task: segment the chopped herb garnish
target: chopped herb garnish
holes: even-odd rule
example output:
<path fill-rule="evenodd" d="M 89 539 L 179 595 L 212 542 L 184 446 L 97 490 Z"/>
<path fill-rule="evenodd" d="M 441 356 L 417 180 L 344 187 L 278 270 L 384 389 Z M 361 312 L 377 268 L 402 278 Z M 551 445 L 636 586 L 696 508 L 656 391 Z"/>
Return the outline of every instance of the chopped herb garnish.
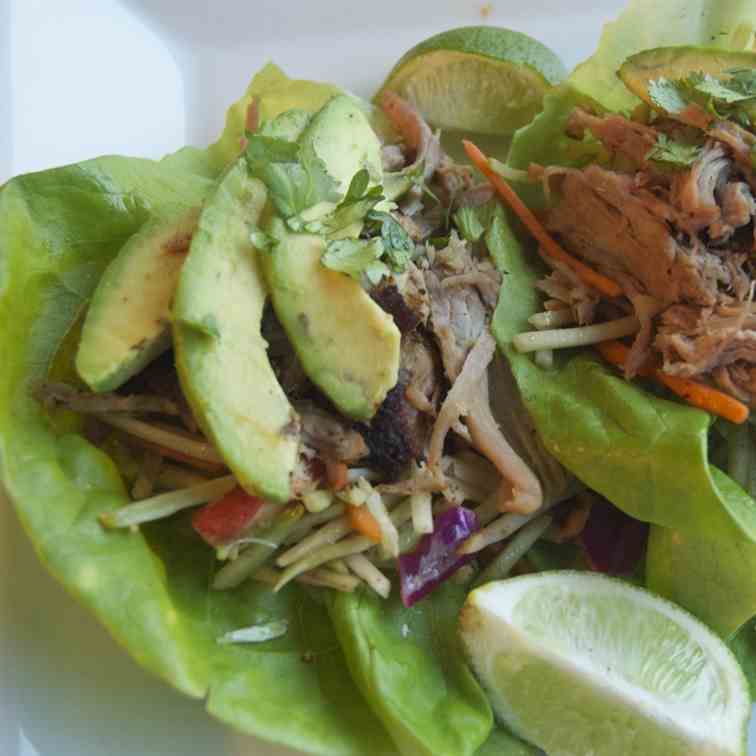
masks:
<path fill-rule="evenodd" d="M 720 103 L 729 104 L 740 101 L 744 99 L 748 99 L 749 96 L 730 87 L 731 80 L 723 81 L 708 74 L 698 72 L 690 75 L 687 80 L 683 80 L 685 86 L 691 90 Z"/>
<path fill-rule="evenodd" d="M 317 220 L 304 224 L 304 230 L 313 233 L 322 233 L 332 238 L 340 238 L 346 236 L 357 236 L 360 231 L 360 227 L 370 212 L 380 201 L 384 199 L 382 187 L 378 185 L 368 189 L 370 178 L 368 169 L 362 169 L 355 174 L 343 199 L 332 212 Z"/>
<path fill-rule="evenodd" d="M 296 143 L 280 139 L 253 134 L 249 134 L 246 152 L 246 157 L 251 173 L 265 184 L 269 192 L 271 200 L 280 214 L 288 219 L 321 202 L 336 202 L 339 198 L 336 182 L 329 176 L 322 161 L 313 155 L 301 150 Z"/>
<path fill-rule="evenodd" d="M 386 196 L 390 199 L 394 199 L 408 191 L 414 188 L 419 190 L 422 194 L 425 182 L 425 159 L 419 159 L 414 163 L 396 172 L 391 172 L 384 174 L 383 181 Z"/>
<path fill-rule="evenodd" d="M 368 170 L 363 168 L 354 175 L 351 181 L 347 191 L 341 204 L 350 204 L 362 199 L 368 189 L 370 177 Z"/>
<path fill-rule="evenodd" d="M 693 72 L 686 77 L 673 80 L 662 77 L 649 83 L 649 97 L 662 110 L 671 114 L 680 113 L 690 105 L 696 105 L 718 117 L 730 118 L 745 126 L 750 126 L 751 122 L 749 115 L 741 104 L 756 97 L 756 70 L 742 68 L 728 70 L 722 78 L 701 71 Z"/>
<path fill-rule="evenodd" d="M 485 229 L 477 213 L 475 208 L 463 207 L 456 211 L 453 217 L 454 222 L 459 232 L 465 240 L 472 243 L 478 241 L 484 233 Z"/>
<path fill-rule="evenodd" d="M 651 101 L 664 111 L 671 113 L 678 113 L 684 110 L 688 104 L 688 99 L 684 96 L 683 91 L 678 82 L 663 77 L 650 81 L 648 90 Z"/>
<path fill-rule="evenodd" d="M 656 143 L 646 155 L 646 159 L 669 167 L 678 168 L 686 168 L 693 164 L 700 155 L 701 151 L 700 146 L 693 144 L 687 144 L 671 139 L 663 133 L 658 136 Z"/>
<path fill-rule="evenodd" d="M 384 249 L 385 259 L 393 272 L 400 273 L 406 270 L 411 261 L 415 249 L 414 244 L 406 231 L 393 215 L 387 212 L 372 211 L 369 216 L 369 220 L 380 224 L 380 231 Z"/>
<path fill-rule="evenodd" d="M 739 92 L 748 98 L 756 97 L 756 69 L 750 68 L 735 68 L 729 69 L 725 72 L 731 75 L 727 82 L 728 86 L 732 89 Z"/>
<path fill-rule="evenodd" d="M 380 260 L 376 260 L 368 265 L 365 270 L 365 274 L 370 283 L 375 286 L 379 284 L 383 277 L 389 277 L 391 272 L 386 264 Z"/>
<path fill-rule="evenodd" d="M 371 240 L 351 239 L 342 239 L 329 242 L 321 259 L 322 264 L 329 269 L 345 273 L 358 280 L 371 264 L 379 260 L 384 251 L 383 244 L 380 238 L 370 239 Z"/>

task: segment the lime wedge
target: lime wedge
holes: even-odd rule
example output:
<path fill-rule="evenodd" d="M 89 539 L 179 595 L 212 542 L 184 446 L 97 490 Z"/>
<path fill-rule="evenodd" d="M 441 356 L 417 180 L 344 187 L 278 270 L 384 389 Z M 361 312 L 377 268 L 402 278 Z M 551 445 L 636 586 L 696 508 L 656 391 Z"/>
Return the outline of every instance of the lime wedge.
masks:
<path fill-rule="evenodd" d="M 434 128 L 491 135 L 507 135 L 529 122 L 540 109 L 544 92 L 564 78 L 566 72 L 559 58 L 546 46 L 525 34 L 504 28 L 476 26 L 457 28 L 434 36 L 413 47 L 400 59 L 387 78 L 378 94 L 385 90 L 391 90 L 413 103 Z"/>
<path fill-rule="evenodd" d="M 647 591 L 601 575 L 566 571 L 541 573 L 488 584 L 470 593 L 460 616 L 461 637 L 472 666 L 488 692 L 497 715 L 512 731 L 553 755 L 632 756 L 678 756 L 744 754 L 750 699 L 745 678 L 732 653 L 716 635 L 685 611 Z"/>

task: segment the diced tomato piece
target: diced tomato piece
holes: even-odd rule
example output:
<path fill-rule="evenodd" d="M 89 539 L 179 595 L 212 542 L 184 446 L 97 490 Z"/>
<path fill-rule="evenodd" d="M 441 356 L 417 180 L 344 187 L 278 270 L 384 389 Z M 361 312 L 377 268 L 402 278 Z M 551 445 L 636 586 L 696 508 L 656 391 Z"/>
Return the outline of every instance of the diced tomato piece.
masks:
<path fill-rule="evenodd" d="M 192 521 L 193 527 L 204 540 L 215 547 L 222 545 L 240 536 L 243 532 L 252 522 L 265 503 L 263 499 L 253 496 L 237 486 L 221 498 L 204 506 L 194 514 Z"/>

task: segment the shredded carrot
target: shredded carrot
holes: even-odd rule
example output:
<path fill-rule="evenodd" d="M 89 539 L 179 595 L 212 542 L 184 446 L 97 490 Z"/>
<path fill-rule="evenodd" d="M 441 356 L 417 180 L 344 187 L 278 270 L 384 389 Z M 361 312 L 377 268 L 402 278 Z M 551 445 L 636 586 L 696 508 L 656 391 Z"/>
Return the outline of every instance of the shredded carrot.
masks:
<path fill-rule="evenodd" d="M 381 530 L 377 520 L 365 506 L 353 506 L 349 505 L 347 508 L 350 523 L 353 529 L 358 532 L 377 543 L 381 542 L 382 538 Z"/>
<path fill-rule="evenodd" d="M 329 487 L 336 492 L 346 487 L 348 480 L 348 470 L 347 465 L 342 462 L 333 461 L 326 459 L 325 461 L 326 477 Z"/>
<path fill-rule="evenodd" d="M 701 383 L 677 376 L 667 375 L 657 369 L 655 377 L 674 393 L 684 399 L 690 404 L 722 417 L 736 424 L 743 424 L 749 418 L 749 408 L 744 404 L 723 392 Z"/>
<path fill-rule="evenodd" d="M 465 151 L 472 162 L 484 175 L 493 186 L 501 197 L 518 216 L 541 246 L 547 255 L 571 268 L 585 283 L 608 297 L 619 297 L 622 293 L 622 289 L 616 282 L 594 270 L 564 250 L 551 236 L 505 180 L 491 168 L 489 161 L 476 145 L 467 140 L 463 140 Z"/>
<path fill-rule="evenodd" d="M 749 408 L 738 400 L 719 390 L 702 383 L 685 378 L 666 374 L 651 363 L 646 363 L 639 371 L 640 375 L 653 378 L 690 404 L 740 425 L 747 420 L 749 415 Z M 628 347 L 617 341 L 609 341 L 594 345 L 604 359 L 614 365 L 621 367 L 625 364 L 629 351 Z"/>
<path fill-rule="evenodd" d="M 618 367 L 624 367 L 626 361 L 630 350 L 626 345 L 619 341 L 613 340 L 596 343 L 594 346 L 604 359 L 611 364 Z M 655 369 L 653 362 L 648 362 L 638 368 L 637 373 L 645 377 L 652 377 Z"/>

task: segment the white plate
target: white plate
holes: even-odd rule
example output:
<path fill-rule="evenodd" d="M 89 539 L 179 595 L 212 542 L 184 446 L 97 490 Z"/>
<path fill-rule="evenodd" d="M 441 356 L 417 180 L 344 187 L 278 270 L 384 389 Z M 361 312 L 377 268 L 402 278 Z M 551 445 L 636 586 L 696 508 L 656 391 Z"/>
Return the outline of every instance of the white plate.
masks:
<path fill-rule="evenodd" d="M 157 157 L 186 143 L 204 145 L 219 132 L 227 104 L 239 97 L 252 73 L 271 58 L 293 76 L 337 82 L 362 95 L 370 95 L 402 51 L 433 33 L 454 26 L 487 23 L 512 27 L 536 36 L 559 53 L 569 67 L 591 53 L 603 23 L 618 12 L 623 0 L 493 0 L 382 0 L 376 3 L 352 0 L 228 0 L 218 3 L 183 0 L 66 0 L 0 0 L 0 178 L 110 152 Z M 279 756 L 293 753 L 235 733 L 210 719 L 199 702 L 190 701 L 141 671 L 93 619 L 44 572 L 8 506 L 0 506 L 0 753 L 5 756 L 228 756 L 236 755 Z"/>

